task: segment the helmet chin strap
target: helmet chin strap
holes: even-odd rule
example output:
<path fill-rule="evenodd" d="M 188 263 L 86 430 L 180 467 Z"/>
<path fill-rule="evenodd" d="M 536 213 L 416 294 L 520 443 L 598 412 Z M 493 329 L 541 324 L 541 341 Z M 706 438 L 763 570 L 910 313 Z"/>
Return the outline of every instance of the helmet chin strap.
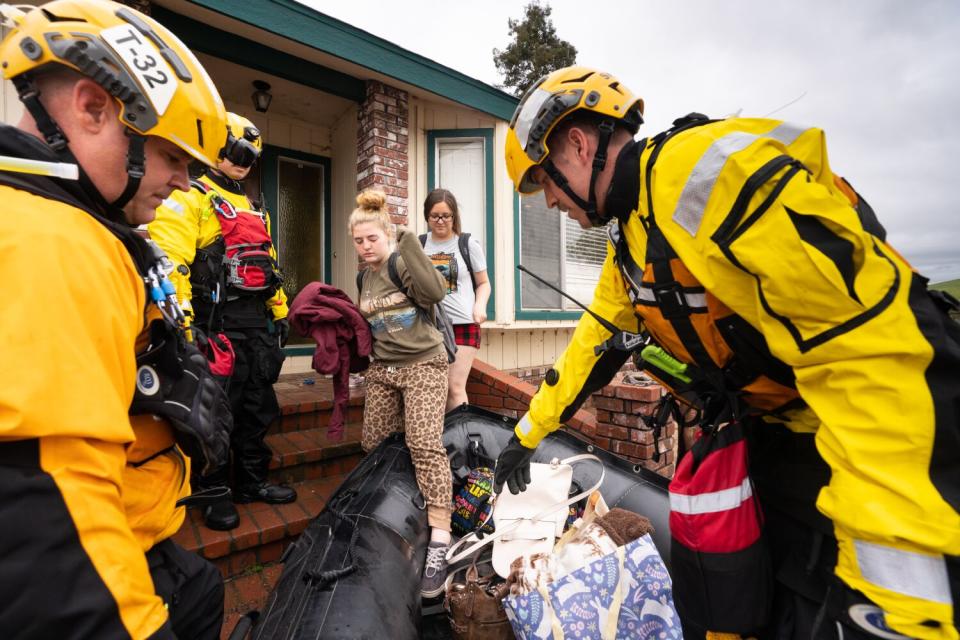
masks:
<path fill-rule="evenodd" d="M 112 202 L 107 201 L 69 148 L 69 140 L 62 130 L 40 101 L 40 91 L 29 74 L 23 74 L 11 79 L 25 107 L 33 118 L 47 145 L 63 160 L 78 167 L 79 176 L 78 180 L 84 191 L 93 198 L 107 216 L 119 222 L 125 221 L 122 209 L 135 195 L 145 172 L 145 148 L 146 137 L 125 128 L 129 141 L 126 168 L 128 178 L 126 187 L 119 197 Z"/>
<path fill-rule="evenodd" d="M 110 204 L 113 208 L 122 209 L 135 195 L 145 174 L 145 150 L 146 136 L 131 132 L 130 128 L 126 130 L 129 141 L 126 166 L 127 178 L 126 187 L 119 197 Z"/>
<path fill-rule="evenodd" d="M 549 157 L 540 165 L 557 186 L 579 207 L 583 209 L 591 223 L 595 227 L 604 226 L 612 217 L 608 215 L 601 215 L 597 209 L 597 202 L 595 190 L 598 176 L 605 168 L 609 143 L 615 128 L 615 121 L 611 119 L 605 119 L 599 123 L 599 136 L 597 150 L 592 163 L 592 172 L 588 190 L 589 200 L 585 200 L 573 191 L 567 179 L 556 167 Z"/>

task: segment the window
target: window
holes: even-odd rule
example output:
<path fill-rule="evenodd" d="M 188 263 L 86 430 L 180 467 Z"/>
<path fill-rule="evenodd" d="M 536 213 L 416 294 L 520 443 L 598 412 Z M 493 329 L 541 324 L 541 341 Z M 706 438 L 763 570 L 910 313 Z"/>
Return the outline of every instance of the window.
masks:
<path fill-rule="evenodd" d="M 542 193 L 520 197 L 519 238 L 520 263 L 547 281 L 557 286 L 585 305 L 590 305 L 605 257 L 608 238 L 606 228 L 581 229 L 579 225 L 555 209 L 547 209 Z M 581 309 L 546 286 L 526 274 L 521 274 L 518 317 L 523 317 L 524 312 L 573 312 L 578 316 Z"/>
<path fill-rule="evenodd" d="M 427 132 L 428 154 L 428 189 L 445 188 L 452 192 L 457 200 L 460 212 L 462 231 L 470 233 L 480 244 L 486 257 L 488 278 L 492 286 L 495 282 L 494 274 L 493 173 L 493 129 L 452 129 L 448 130 L 432 130 Z M 488 319 L 494 319 L 494 296 L 492 291 L 487 307 Z M 422 209 L 417 209 L 416 216 L 422 216 Z"/>

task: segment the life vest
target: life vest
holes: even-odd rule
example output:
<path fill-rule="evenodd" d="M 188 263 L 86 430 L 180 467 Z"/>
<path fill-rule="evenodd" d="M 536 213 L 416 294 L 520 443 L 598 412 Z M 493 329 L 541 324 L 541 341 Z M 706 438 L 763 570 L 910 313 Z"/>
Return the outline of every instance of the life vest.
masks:
<path fill-rule="evenodd" d="M 615 251 L 614 259 L 619 269 L 635 312 L 654 342 L 683 363 L 691 364 L 693 382 L 683 382 L 647 362 L 643 367 L 680 395 L 696 395 L 701 405 L 706 402 L 703 418 L 716 424 L 729 420 L 734 412 L 782 416 L 785 411 L 805 406 L 796 388 L 795 375 L 790 367 L 772 355 L 763 335 L 706 289 L 681 261 L 656 223 L 651 188 L 652 169 L 662 149 L 678 133 L 713 122 L 701 114 L 692 114 L 675 122 L 673 128 L 657 136 L 646 145 L 647 160 L 641 171 L 647 197 L 648 215 L 642 219 L 647 236 L 644 265 L 638 265 L 628 249 L 618 222 L 609 226 L 608 234 Z M 802 158 L 793 158 L 791 144 L 786 144 L 788 153 L 767 164 L 747 179 L 733 202 L 728 225 L 723 225 L 718 233 L 737 233 L 732 227 L 745 215 L 747 206 L 758 190 L 779 174 L 771 195 L 775 197 L 780 188 L 805 169 Z M 844 179 L 829 174 L 836 188 L 850 199 L 866 229 L 882 240 L 885 233 L 869 206 Z"/>
<path fill-rule="evenodd" d="M 211 204 L 221 226 L 221 237 L 211 245 L 197 252 L 197 258 L 191 268 L 191 279 L 195 296 L 199 294 L 206 299 L 201 302 L 217 304 L 227 299 L 254 294 L 270 297 L 278 290 L 282 283 L 279 266 L 270 252 L 272 239 L 267 229 L 265 217 L 261 212 L 239 209 L 209 185 L 199 180 L 191 181 L 192 186 L 205 194 L 209 194 Z"/>

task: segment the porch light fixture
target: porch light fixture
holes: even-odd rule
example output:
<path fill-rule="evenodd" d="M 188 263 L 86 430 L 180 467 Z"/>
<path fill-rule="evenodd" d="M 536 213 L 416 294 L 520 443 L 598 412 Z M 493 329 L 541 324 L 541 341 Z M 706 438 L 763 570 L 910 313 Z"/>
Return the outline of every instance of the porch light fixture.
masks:
<path fill-rule="evenodd" d="M 259 112 L 266 113 L 272 101 L 273 97 L 270 91 L 270 84 L 261 80 L 254 80 L 252 83 L 255 89 L 252 98 L 255 109 Z"/>

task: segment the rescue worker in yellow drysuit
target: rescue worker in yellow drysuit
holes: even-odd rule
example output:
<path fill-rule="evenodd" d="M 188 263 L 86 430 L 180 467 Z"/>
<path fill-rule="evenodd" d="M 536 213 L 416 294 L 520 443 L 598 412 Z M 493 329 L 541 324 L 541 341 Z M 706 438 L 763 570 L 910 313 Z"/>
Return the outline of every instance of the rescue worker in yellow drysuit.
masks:
<path fill-rule="evenodd" d="M 960 329 L 944 311 L 956 301 L 927 290 L 927 281 L 884 241 L 884 233 L 868 205 L 829 169 L 822 131 L 773 120 L 741 118 L 713 121 L 696 113 L 677 121 L 670 131 L 638 142 L 634 138 L 642 121 L 643 102 L 609 74 L 573 66 L 546 75 L 524 95 L 511 122 L 504 156 L 516 190 L 527 195 L 542 190 L 548 206 L 559 209 L 585 228 L 610 223 L 611 242 L 590 309 L 625 330 L 645 330 L 654 344 L 685 365 L 695 391 L 712 400 L 704 405 L 706 426 L 718 428 L 741 417 L 749 428 L 751 475 L 762 503 L 777 582 L 768 627 L 754 630 L 762 638 L 891 638 L 956 639 L 960 583 Z M 497 461 L 495 485 L 519 492 L 529 480 L 529 461 L 539 441 L 569 418 L 590 393 L 609 381 L 629 354 L 615 350 L 594 353 L 612 334 L 586 313 Z M 685 633 L 693 637 L 713 630 L 685 622 Z M 671 386 L 683 382 L 648 365 L 654 374 Z"/>
<path fill-rule="evenodd" d="M 178 294 L 197 326 L 209 334 L 226 333 L 236 354 L 235 370 L 226 384 L 236 424 L 231 439 L 233 455 L 233 502 L 290 503 L 296 499 L 295 489 L 268 482 L 267 473 L 272 451 L 263 439 L 271 422 L 280 414 L 274 388 L 284 357 L 283 349 L 289 330 L 286 299 L 270 233 L 269 215 L 251 202 L 241 184 L 262 152 L 262 138 L 258 129 L 245 117 L 228 112 L 228 142 L 216 166 L 194 181 L 190 190 L 173 194 L 158 210 L 156 220 L 148 226 L 151 236 L 177 265 L 171 276 Z M 239 525 L 237 509 L 229 498 L 204 506 L 204 520 L 208 527 L 227 531 Z M 197 487 L 204 489 L 229 484 L 230 466 L 225 465 L 196 480 Z M 244 275 L 256 272 L 257 281 L 244 281 Z"/>
<path fill-rule="evenodd" d="M 158 22 L 124 5 L 104 0 L 59 0 L 26 11 L 5 5 L 0 10 L 8 34 L 0 45 L 0 65 L 26 107 L 18 126 L 0 125 L 0 272 L 7 300 L 31 306 L 33 313 L 5 313 L 0 321 L 0 500 L 2 576 L 0 583 L 0 628 L 6 638 L 217 638 L 223 617 L 223 584 L 217 568 L 194 553 L 188 553 L 169 539 L 185 519 L 178 500 L 189 495 L 189 450 L 196 465 L 215 464 L 227 454 L 230 416 L 225 397 L 209 373 L 206 357 L 182 337 L 174 306 L 162 295 L 163 260 L 132 228 L 150 221 L 161 201 L 176 189 L 188 188 L 188 163 L 214 164 L 225 139 L 226 112 L 215 88 L 190 50 Z"/>

